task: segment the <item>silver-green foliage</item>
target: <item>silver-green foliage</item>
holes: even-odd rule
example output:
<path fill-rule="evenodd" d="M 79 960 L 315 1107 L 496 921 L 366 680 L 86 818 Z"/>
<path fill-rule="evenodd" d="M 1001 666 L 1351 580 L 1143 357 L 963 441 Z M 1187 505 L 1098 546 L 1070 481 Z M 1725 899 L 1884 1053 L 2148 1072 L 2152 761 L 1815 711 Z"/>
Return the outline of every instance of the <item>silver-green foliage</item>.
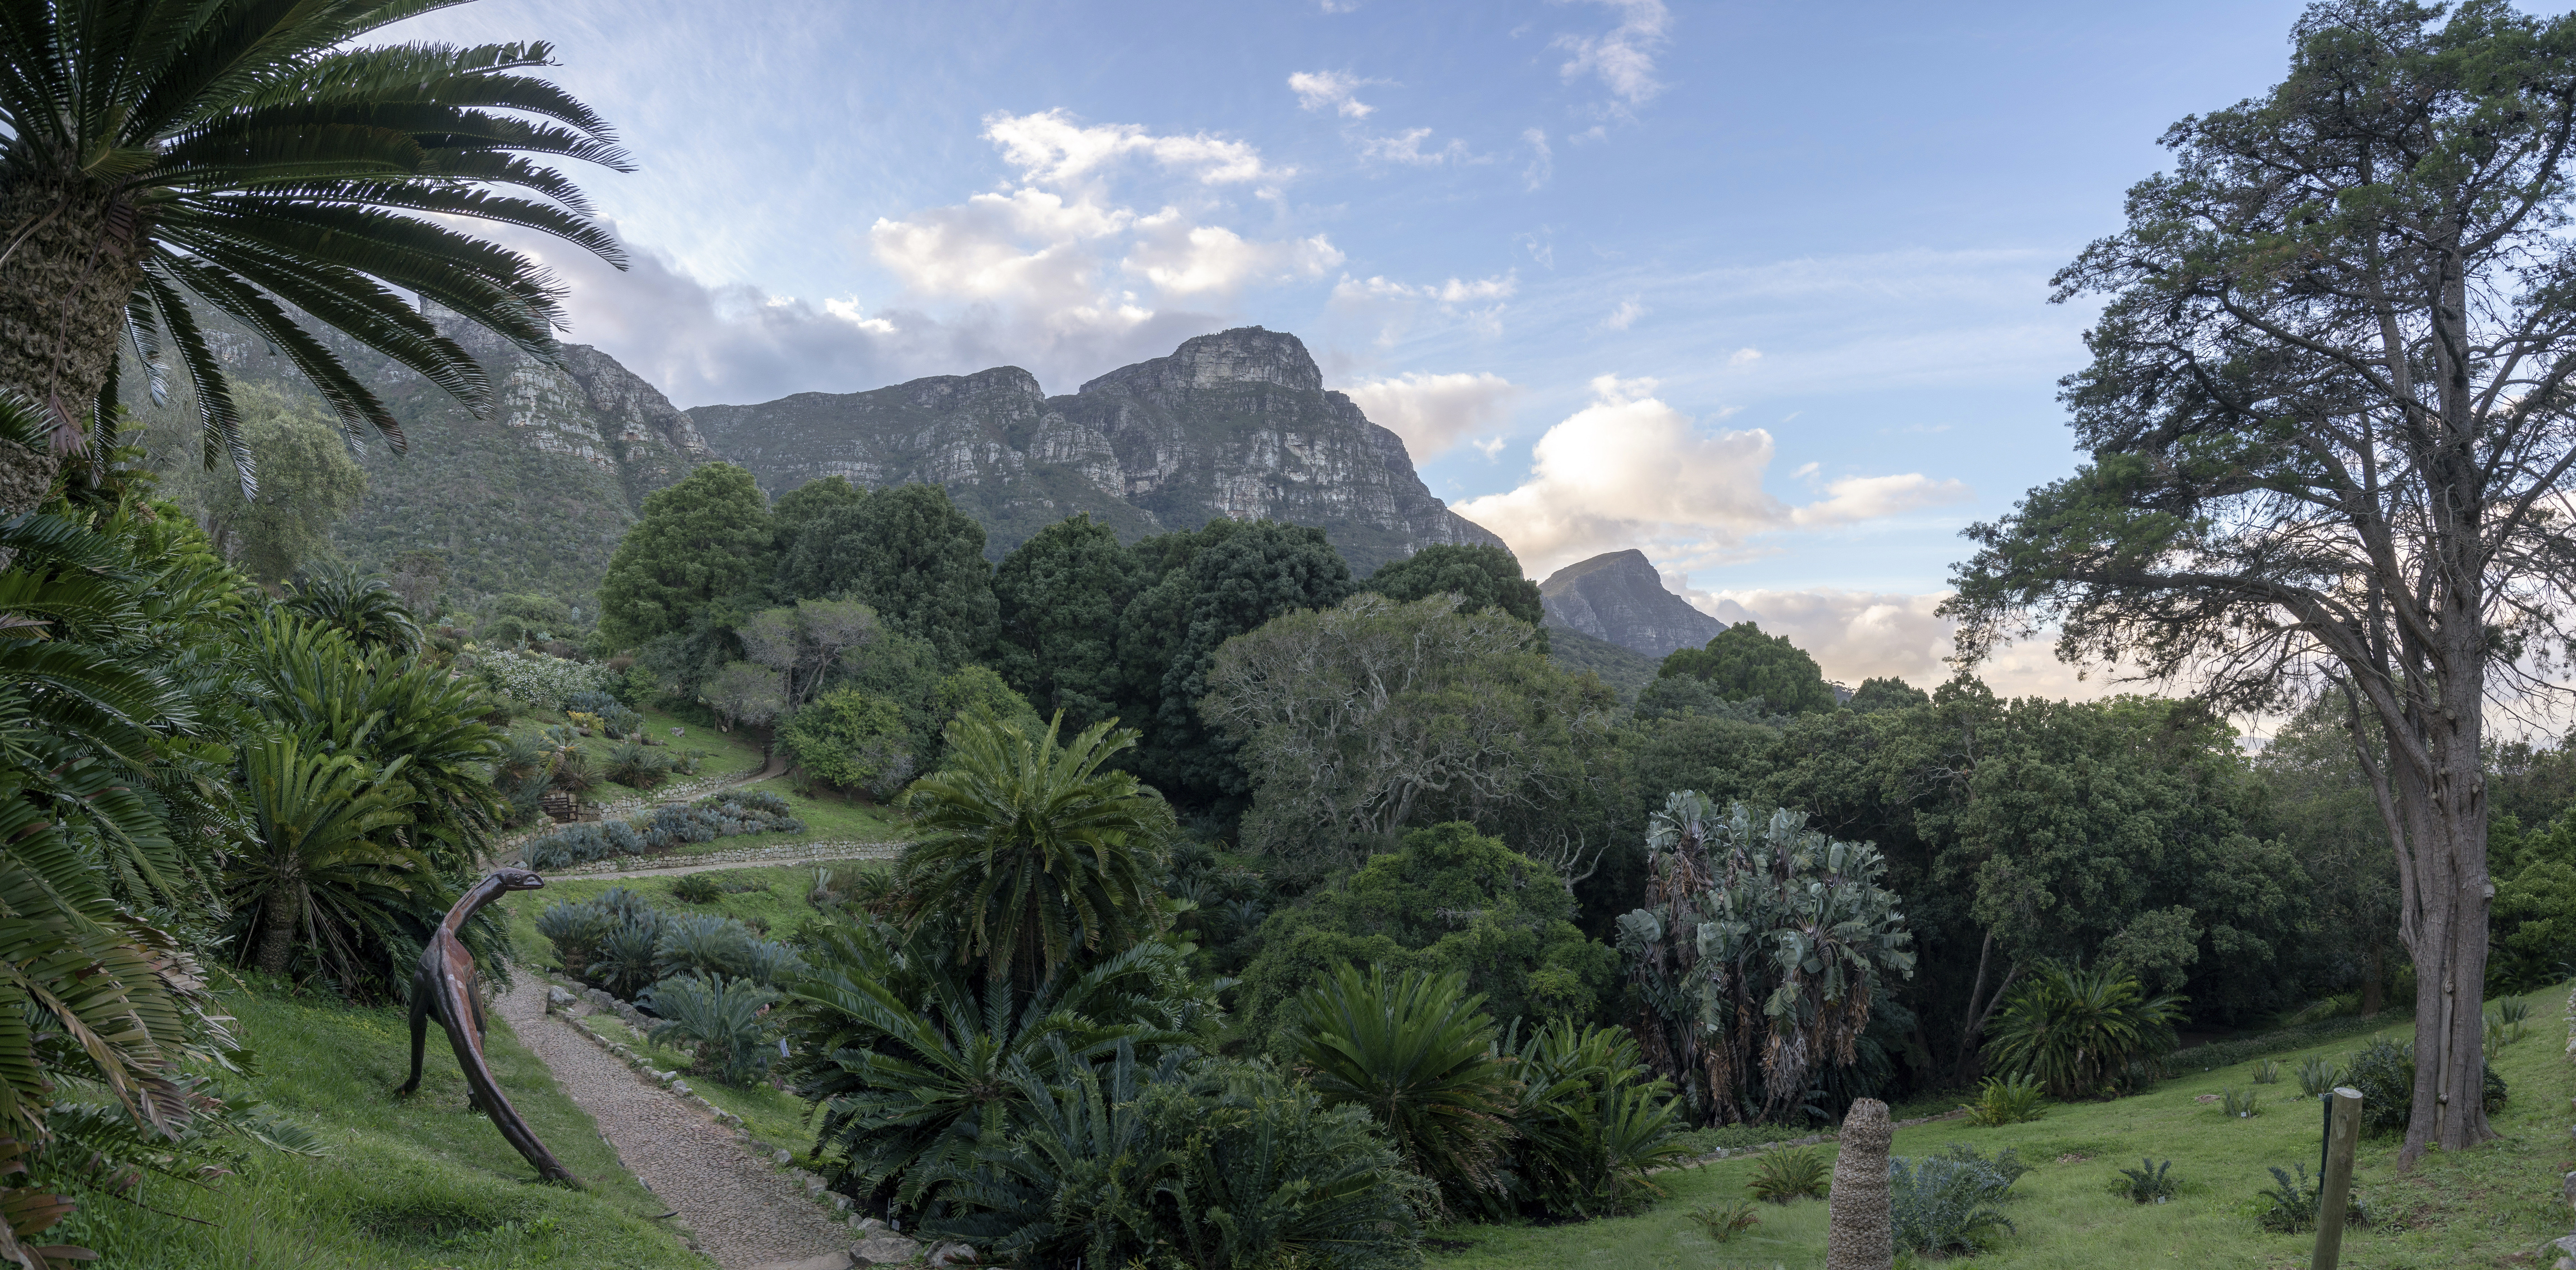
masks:
<path fill-rule="evenodd" d="M 695 1046 L 701 1065 L 713 1070 L 724 1083 L 739 1086 L 752 1084 L 763 1076 L 777 1053 L 767 1044 L 768 1036 L 760 1011 L 779 1000 L 779 993 L 752 980 L 693 974 L 663 980 L 641 994 L 639 1003 L 666 1021 L 652 1029 L 649 1038 L 659 1045 L 682 1040 Z"/>
<path fill-rule="evenodd" d="M 1998 1167 L 1996 1162 L 1943 1156 L 1890 1159 L 1890 1221 L 1895 1244 L 1899 1249 L 1927 1256 L 1973 1253 L 1989 1248 L 2003 1233 L 2015 1230 L 2012 1222 L 1993 1204 L 2006 1196 L 2018 1175 L 2016 1171 Z"/>

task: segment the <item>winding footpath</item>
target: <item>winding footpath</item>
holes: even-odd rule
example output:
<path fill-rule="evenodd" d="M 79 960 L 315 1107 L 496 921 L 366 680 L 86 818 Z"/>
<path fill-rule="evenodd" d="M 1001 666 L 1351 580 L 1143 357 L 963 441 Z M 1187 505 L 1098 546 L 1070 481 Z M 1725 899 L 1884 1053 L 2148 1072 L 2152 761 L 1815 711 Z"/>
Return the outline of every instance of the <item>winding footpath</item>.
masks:
<path fill-rule="evenodd" d="M 692 1245 L 728 1270 L 744 1270 L 781 1263 L 836 1264 L 854 1236 L 841 1219 L 808 1198 L 795 1180 L 751 1156 L 728 1130 L 669 1091 L 646 1081 L 546 1010 L 547 985 L 540 975 L 522 972 L 498 1008 L 520 1040 L 540 1057 L 565 1093 L 593 1117 L 625 1166 L 671 1209 L 694 1237 Z"/>

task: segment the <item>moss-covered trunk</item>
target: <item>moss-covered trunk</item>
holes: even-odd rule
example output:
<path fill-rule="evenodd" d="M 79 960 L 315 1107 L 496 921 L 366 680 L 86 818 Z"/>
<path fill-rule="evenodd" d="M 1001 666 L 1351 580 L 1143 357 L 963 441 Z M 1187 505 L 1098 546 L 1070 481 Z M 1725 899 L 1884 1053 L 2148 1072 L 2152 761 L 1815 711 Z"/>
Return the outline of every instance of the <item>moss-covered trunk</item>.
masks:
<path fill-rule="evenodd" d="M 0 514 L 25 510 L 41 497 L 54 476 L 59 452 L 79 444 L 96 399 L 110 372 L 123 331 L 123 306 L 138 280 L 148 240 L 135 209 L 86 182 L 21 181 L 0 189 L 0 386 L 21 390 L 55 415 L 56 434 L 49 452 L 0 441 Z"/>

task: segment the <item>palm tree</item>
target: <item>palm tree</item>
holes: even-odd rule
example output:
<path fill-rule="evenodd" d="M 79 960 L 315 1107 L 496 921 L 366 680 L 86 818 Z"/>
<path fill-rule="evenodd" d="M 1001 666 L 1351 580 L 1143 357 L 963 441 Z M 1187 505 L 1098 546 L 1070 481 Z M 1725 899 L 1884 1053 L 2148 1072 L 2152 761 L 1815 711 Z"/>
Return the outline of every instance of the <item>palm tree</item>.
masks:
<path fill-rule="evenodd" d="M 962 927 L 955 951 L 960 963 L 981 959 L 990 978 L 1010 977 L 1024 990 L 1032 989 L 1081 951 L 1094 955 L 1114 953 L 1156 933 L 1163 915 L 1161 891 L 1149 877 L 1148 855 L 1173 829 L 1173 814 L 1162 797 L 1126 772 L 1100 770 L 1108 759 L 1135 744 L 1138 734 L 1105 720 L 1060 746 L 1061 711 L 1041 738 L 1031 739 L 1016 725 L 971 711 L 949 725 L 947 767 L 918 781 L 906 796 L 926 834 L 905 852 L 898 866 L 906 920 L 916 929 L 934 917 L 953 919 Z"/>
<path fill-rule="evenodd" d="M 0 446 L 0 513 L 33 507 L 62 452 L 79 447 L 86 428 L 112 439 L 119 343 L 130 340 L 160 400 L 165 337 L 194 388 L 207 464 L 229 455 L 248 494 L 255 484 L 224 376 L 194 306 L 222 311 L 290 360 L 332 406 L 354 445 L 372 428 L 400 450 L 404 439 L 390 412 L 303 323 L 324 325 L 416 372 L 481 412 L 491 396 L 485 371 L 398 291 L 436 302 L 548 362 L 562 317 L 551 276 L 527 257 L 429 218 L 469 218 L 549 233 L 623 266 L 618 247 L 566 176 L 526 155 L 628 167 L 604 121 L 552 83 L 520 72 L 551 63 L 547 44 L 355 46 L 369 32 L 438 6 L 431 0 L 27 0 L 0 22 L 0 386 L 25 391 L 51 418 L 50 454 Z"/>

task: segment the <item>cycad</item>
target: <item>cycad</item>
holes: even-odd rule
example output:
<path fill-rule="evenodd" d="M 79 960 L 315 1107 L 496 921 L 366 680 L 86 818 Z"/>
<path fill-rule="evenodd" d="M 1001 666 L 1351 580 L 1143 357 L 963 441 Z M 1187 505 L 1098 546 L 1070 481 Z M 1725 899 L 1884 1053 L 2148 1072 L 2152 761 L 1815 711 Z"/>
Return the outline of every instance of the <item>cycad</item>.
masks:
<path fill-rule="evenodd" d="M 103 0 L 15 5 L 0 33 L 0 228 L 0 385 L 26 391 L 53 419 L 55 453 L 78 446 L 84 429 L 113 415 L 119 346 L 130 340 L 160 397 L 165 337 L 193 385 L 208 464 L 229 456 L 248 491 L 253 478 L 217 354 L 194 309 L 201 304 L 228 314 L 306 374 L 355 441 L 371 429 L 402 446 L 391 413 L 302 322 L 325 325 L 417 372 L 480 412 L 491 398 L 486 372 L 400 293 L 442 304 L 541 359 L 556 358 L 551 331 L 562 324 L 555 283 L 533 260 L 430 219 L 475 219 L 554 235 L 618 262 L 618 248 L 564 175 L 523 155 L 627 166 L 604 122 L 556 86 L 523 72 L 550 64 L 545 44 L 355 46 L 373 31 L 436 6 L 428 0 Z M 46 455 L 0 450 L 11 477 L 50 472 Z"/>
<path fill-rule="evenodd" d="M 1108 955 L 1157 933 L 1163 900 L 1146 864 L 1174 823 L 1168 803 L 1129 773 L 1102 769 L 1107 760 L 1136 743 L 1138 733 L 1103 722 L 1060 745 L 1061 711 L 1040 738 L 1027 736 L 1019 727 L 968 711 L 948 727 L 948 766 L 916 783 L 907 797 L 923 835 L 903 856 L 897 870 L 908 919 L 917 927 L 934 917 L 955 919 L 964 927 L 956 951 L 960 961 L 981 961 L 989 978 L 1009 976 L 1024 993 L 1080 955 Z"/>
<path fill-rule="evenodd" d="M 2035 1077 L 2060 1101 L 2092 1095 L 2104 1090 L 2133 1057 L 2155 1058 L 2172 1051 L 2185 997 L 2171 994 L 2148 996 L 2136 978 L 2116 963 L 2105 963 L 2088 970 L 2048 962 L 2012 997 L 1991 1028 L 1984 1055 L 1995 1070 Z"/>
<path fill-rule="evenodd" d="M 400 658 L 418 650 L 422 635 L 415 617 L 384 580 L 364 577 L 352 568 L 327 566 L 310 569 L 297 579 L 284 607 L 320 626 L 338 631 L 367 653 L 387 652 Z"/>
<path fill-rule="evenodd" d="M 393 831 L 410 823 L 411 788 L 400 780 L 399 766 L 381 773 L 354 755 L 322 753 L 292 735 L 248 746 L 240 759 L 244 793 L 255 823 L 256 839 L 235 862 L 228 876 L 241 942 L 255 967 L 269 974 L 285 973 L 299 944 L 311 950 L 324 974 L 347 987 L 386 980 L 401 954 L 412 949 L 445 905 L 445 891 L 425 856 L 399 842 Z"/>
<path fill-rule="evenodd" d="M 1466 993 L 1464 975 L 1406 971 L 1391 977 L 1374 965 L 1364 973 L 1346 964 L 1300 995 L 1294 1044 L 1298 1063 L 1309 1071 L 1312 1087 L 1330 1103 L 1362 1105 L 1377 1119 L 1408 1164 L 1436 1183 L 1452 1209 L 1474 1209 L 1505 1188 L 1505 1145 L 1512 1135 L 1510 1117 L 1515 1093 L 1509 1069 L 1491 1053 L 1492 1021 L 1478 1010 L 1484 998 Z"/>

